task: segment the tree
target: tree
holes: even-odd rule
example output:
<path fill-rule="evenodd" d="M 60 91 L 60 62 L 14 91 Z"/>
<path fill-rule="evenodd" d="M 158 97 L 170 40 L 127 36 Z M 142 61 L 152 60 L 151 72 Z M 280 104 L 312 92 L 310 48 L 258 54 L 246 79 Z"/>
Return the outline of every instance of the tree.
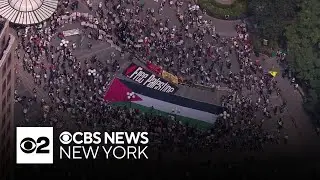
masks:
<path fill-rule="evenodd" d="M 285 35 L 286 35 L 287 39 L 289 55 L 289 65 L 296 70 L 296 76 L 300 81 L 305 82 L 306 86 L 308 89 L 307 105 L 307 109 L 320 116 L 319 105 L 320 107 L 320 50 L 319 46 L 320 38 L 320 10 L 320 3 L 316 0 L 310 0 L 301 3 L 301 9 L 295 22 L 287 27 Z"/>
<path fill-rule="evenodd" d="M 292 23 L 298 12 L 300 8 L 299 6 L 300 0 L 248 0 L 248 8 L 249 14 L 253 16 L 254 20 L 257 25 L 259 36 L 266 39 L 271 40 L 278 42 L 283 36 L 284 31 L 286 26 Z"/>

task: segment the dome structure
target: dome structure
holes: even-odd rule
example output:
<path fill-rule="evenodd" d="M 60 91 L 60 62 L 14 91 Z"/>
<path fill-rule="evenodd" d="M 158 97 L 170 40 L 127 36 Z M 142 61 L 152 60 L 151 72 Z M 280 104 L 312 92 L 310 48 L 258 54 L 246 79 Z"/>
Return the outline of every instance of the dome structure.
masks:
<path fill-rule="evenodd" d="M 27 25 L 32 24 L 36 24 L 41 22 L 49 18 L 56 11 L 58 4 L 58 0 L 0 0 L 0 16 L 1 16 L 9 21 L 13 23 L 19 24 L 23 24 Z"/>

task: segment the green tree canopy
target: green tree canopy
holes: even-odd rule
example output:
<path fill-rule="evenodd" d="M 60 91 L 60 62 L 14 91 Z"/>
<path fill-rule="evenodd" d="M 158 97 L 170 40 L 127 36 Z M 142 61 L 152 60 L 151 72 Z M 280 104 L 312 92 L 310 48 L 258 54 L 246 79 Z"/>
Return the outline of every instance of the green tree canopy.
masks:
<path fill-rule="evenodd" d="M 301 9 L 295 22 L 288 26 L 285 34 L 287 38 L 289 56 L 288 60 L 291 67 L 295 69 L 297 78 L 305 82 L 309 89 L 308 96 L 309 104 L 313 107 L 313 112 L 319 112 L 320 115 L 319 109 L 314 109 L 315 108 L 319 108 L 320 100 L 320 49 L 319 45 L 320 41 L 320 4 L 318 0 L 310 0 L 301 3 Z"/>
<path fill-rule="evenodd" d="M 300 0 L 248 0 L 248 9 L 250 14 L 254 17 L 255 21 L 258 26 L 258 31 L 261 38 L 265 38 L 270 40 L 274 40 L 278 41 L 280 37 L 282 37 L 284 31 L 286 26 L 292 22 L 296 16 L 300 8 L 299 5 Z"/>

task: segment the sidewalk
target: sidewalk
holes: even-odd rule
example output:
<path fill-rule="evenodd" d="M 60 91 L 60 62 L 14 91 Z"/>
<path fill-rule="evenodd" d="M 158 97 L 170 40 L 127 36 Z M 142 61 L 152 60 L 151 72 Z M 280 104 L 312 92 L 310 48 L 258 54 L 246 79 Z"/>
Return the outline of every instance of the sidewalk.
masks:
<path fill-rule="evenodd" d="M 237 36 L 237 33 L 235 27 L 236 24 L 240 24 L 241 22 L 241 20 L 228 20 L 218 19 L 208 15 L 205 15 L 205 18 L 211 20 L 213 25 L 214 25 L 216 29 L 216 33 L 217 33 L 221 36 L 225 36 L 230 37 Z M 198 4 L 197 0 L 194 0 L 195 3 Z M 224 0 L 218 0 L 221 1 L 226 1 Z M 229 0 L 227 1 L 231 1 L 233 0 Z"/>
<path fill-rule="evenodd" d="M 319 141 L 315 142 L 320 138 L 316 134 L 315 129 L 316 129 L 312 123 L 310 118 L 303 108 L 303 94 L 299 90 L 295 90 L 293 86 L 288 79 L 282 78 L 280 71 L 279 73 L 275 78 L 278 82 L 278 86 L 281 90 L 282 94 L 281 95 L 282 99 L 287 102 L 287 113 L 291 118 L 286 120 L 285 124 L 289 123 L 293 125 L 294 129 L 286 129 L 286 133 L 288 133 L 289 137 L 289 141 L 292 139 L 292 141 L 297 141 L 293 143 L 300 146 L 304 145 L 315 146 L 319 147 Z M 275 57 L 270 57 L 265 60 L 264 65 L 269 68 L 273 67 L 280 70 L 281 68 L 277 62 Z M 291 138 L 290 137 L 295 137 Z"/>

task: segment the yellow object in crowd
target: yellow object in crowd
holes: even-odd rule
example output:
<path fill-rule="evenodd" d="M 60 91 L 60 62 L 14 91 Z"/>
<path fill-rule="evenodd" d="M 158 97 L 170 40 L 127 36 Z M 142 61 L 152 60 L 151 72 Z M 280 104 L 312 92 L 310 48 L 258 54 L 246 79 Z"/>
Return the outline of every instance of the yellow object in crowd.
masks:
<path fill-rule="evenodd" d="M 269 71 L 269 74 L 273 76 L 274 77 L 279 73 L 275 71 Z"/>
<path fill-rule="evenodd" d="M 178 84 L 179 82 L 179 78 L 176 76 L 166 71 L 162 71 L 162 77 L 167 80 L 175 84 Z"/>

